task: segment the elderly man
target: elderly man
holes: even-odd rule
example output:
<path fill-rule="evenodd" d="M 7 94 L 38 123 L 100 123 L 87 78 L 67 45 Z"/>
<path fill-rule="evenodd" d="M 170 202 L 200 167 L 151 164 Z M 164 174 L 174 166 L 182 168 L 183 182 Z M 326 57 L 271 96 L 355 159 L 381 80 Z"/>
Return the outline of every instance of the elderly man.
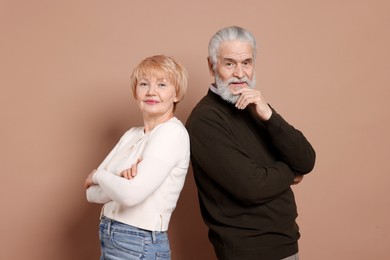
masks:
<path fill-rule="evenodd" d="M 208 63 L 209 71 L 216 81 L 210 87 L 206 96 L 196 105 L 186 123 L 191 142 L 191 159 L 198 192 L 203 219 L 209 228 L 209 238 L 214 247 L 218 259 L 239 260 L 265 260 L 298 259 L 298 241 L 300 234 L 296 222 L 297 210 L 291 185 L 299 183 L 304 175 L 313 169 L 315 161 L 315 151 L 302 133 L 288 123 L 267 103 L 260 90 L 255 89 L 255 74 L 256 42 L 252 34 L 243 28 L 232 26 L 220 30 L 210 39 Z"/>

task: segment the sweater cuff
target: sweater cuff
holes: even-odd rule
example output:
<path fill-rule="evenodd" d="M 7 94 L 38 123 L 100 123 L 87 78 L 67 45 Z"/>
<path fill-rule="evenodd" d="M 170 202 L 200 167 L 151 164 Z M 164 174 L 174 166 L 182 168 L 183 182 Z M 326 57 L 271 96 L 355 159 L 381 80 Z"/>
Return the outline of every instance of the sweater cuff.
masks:
<path fill-rule="evenodd" d="M 271 117 L 266 121 L 264 121 L 265 125 L 269 128 L 276 128 L 280 126 L 283 121 L 283 119 L 270 105 L 270 107 L 272 111 Z"/>

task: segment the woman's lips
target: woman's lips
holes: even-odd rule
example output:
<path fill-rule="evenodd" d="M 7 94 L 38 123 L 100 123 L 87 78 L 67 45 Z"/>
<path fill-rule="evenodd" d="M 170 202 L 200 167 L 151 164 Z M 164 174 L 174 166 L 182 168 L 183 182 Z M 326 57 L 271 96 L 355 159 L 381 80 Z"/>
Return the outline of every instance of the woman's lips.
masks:
<path fill-rule="evenodd" d="M 150 99 L 144 101 L 144 102 L 150 105 L 153 105 L 159 103 L 157 100 L 148 100 Z"/>

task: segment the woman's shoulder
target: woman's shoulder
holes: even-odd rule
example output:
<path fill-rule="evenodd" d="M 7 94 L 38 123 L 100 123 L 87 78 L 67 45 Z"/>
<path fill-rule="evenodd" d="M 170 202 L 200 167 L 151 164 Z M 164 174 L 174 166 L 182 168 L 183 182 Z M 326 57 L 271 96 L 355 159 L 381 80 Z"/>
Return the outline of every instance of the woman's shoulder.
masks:
<path fill-rule="evenodd" d="M 180 133 L 185 134 L 183 135 L 188 135 L 187 131 L 184 125 L 178 118 L 174 117 L 156 127 L 153 132 L 158 133 L 162 133 L 166 135 L 176 135 Z"/>
<path fill-rule="evenodd" d="M 172 117 L 172 118 L 163 123 L 162 123 L 156 128 L 176 128 L 180 129 L 184 128 L 185 130 L 184 124 L 176 117 Z"/>

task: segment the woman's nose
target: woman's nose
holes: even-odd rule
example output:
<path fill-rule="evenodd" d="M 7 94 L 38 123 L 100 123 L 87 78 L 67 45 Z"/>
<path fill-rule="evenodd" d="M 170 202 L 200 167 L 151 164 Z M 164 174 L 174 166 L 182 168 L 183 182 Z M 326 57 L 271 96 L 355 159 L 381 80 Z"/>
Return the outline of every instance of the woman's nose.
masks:
<path fill-rule="evenodd" d="M 149 85 L 149 86 L 146 94 L 149 95 L 154 95 L 155 93 L 155 86 L 152 84 Z"/>

